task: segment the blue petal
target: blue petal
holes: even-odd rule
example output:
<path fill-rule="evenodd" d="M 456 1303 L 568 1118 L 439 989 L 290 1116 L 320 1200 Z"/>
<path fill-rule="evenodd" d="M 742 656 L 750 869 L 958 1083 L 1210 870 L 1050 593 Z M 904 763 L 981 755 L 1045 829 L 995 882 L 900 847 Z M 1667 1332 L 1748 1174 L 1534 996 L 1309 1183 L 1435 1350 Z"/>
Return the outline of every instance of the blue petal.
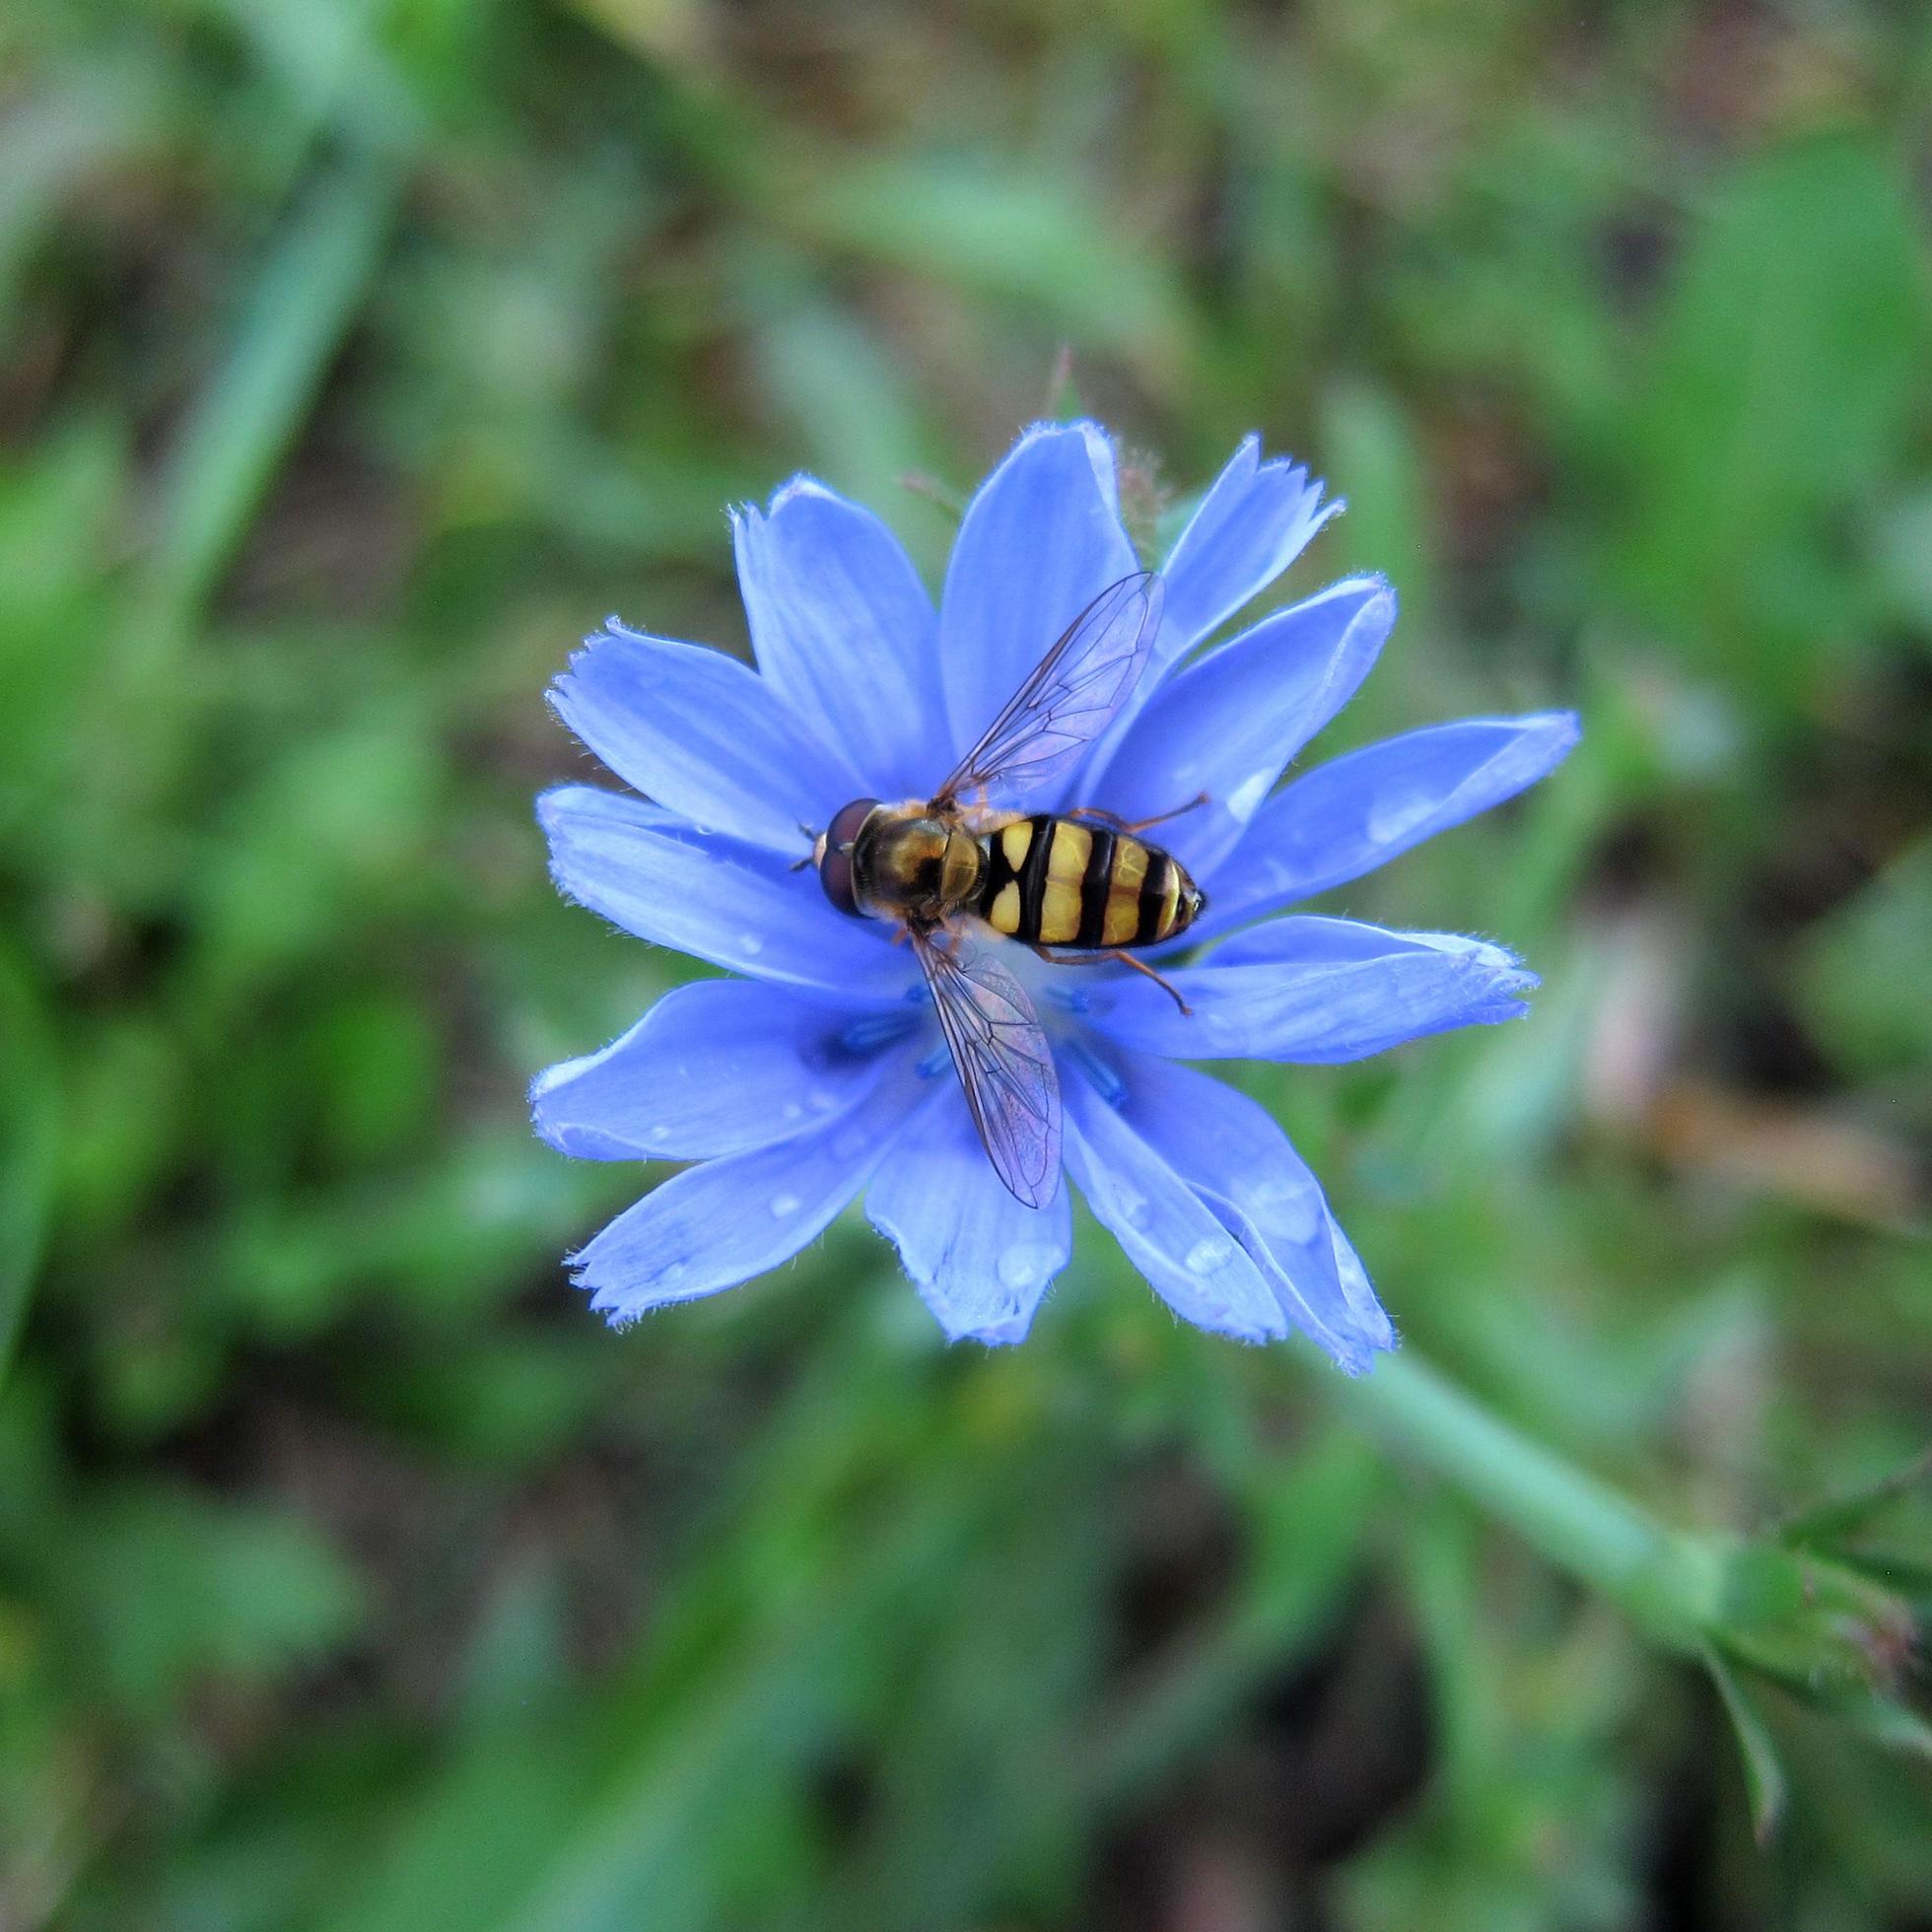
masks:
<path fill-rule="evenodd" d="M 1140 567 L 1120 521 L 1112 444 L 1096 424 L 1039 425 L 1028 431 L 981 488 L 965 515 L 946 574 L 940 620 L 940 659 L 956 758 L 987 728 L 1056 638 L 1098 592 Z"/>
<path fill-rule="evenodd" d="M 1025 1208 L 1000 1181 L 979 1138 L 962 1096 L 950 1079 L 916 1116 L 882 1163 L 867 1192 L 866 1210 L 874 1226 L 894 1243 L 905 1271 L 950 1340 L 971 1338 L 993 1346 L 1022 1341 L 1047 1286 L 1069 1260 L 1071 1244 L 1070 1212 L 1064 1185 L 1046 1208 Z"/>
<path fill-rule="evenodd" d="M 1396 619 L 1396 594 L 1380 577 L 1358 577 L 1340 582 L 1305 601 L 1273 614 L 1168 682 L 1151 697 L 1121 740 L 1085 799 L 1131 819 L 1160 815 L 1205 793 L 1208 801 L 1173 820 L 1156 836 L 1202 879 L 1210 882 L 1217 863 L 1233 849 L 1292 756 L 1346 704 L 1368 673 Z"/>
<path fill-rule="evenodd" d="M 909 1077 L 889 1078 L 856 1105 L 810 1132 L 756 1151 L 707 1161 L 673 1176 L 602 1230 L 572 1262 L 578 1284 L 592 1290 L 592 1305 L 620 1326 L 656 1307 L 717 1292 L 780 1266 L 815 1238 L 861 1190 L 916 1101 L 920 1083 Z"/>
<path fill-rule="evenodd" d="M 846 1107 L 880 1075 L 886 1063 L 878 1052 L 855 1051 L 845 1038 L 851 1018 L 838 1010 L 754 982 L 726 978 L 683 986 L 662 997 L 632 1030 L 599 1052 L 554 1066 L 537 1077 L 530 1094 L 535 1131 L 554 1147 L 575 1157 L 613 1160 L 709 1158 L 753 1150 L 798 1134 Z"/>
<path fill-rule="evenodd" d="M 1262 461 L 1260 437 L 1251 435 L 1241 444 L 1176 542 L 1163 571 L 1167 585 L 1166 620 L 1152 672 L 1199 644 L 1283 573 L 1322 525 L 1345 507 L 1341 499 L 1322 504 L 1323 483 L 1288 458 Z"/>
<path fill-rule="evenodd" d="M 1420 842 L 1508 798 L 1550 773 L 1577 742 L 1580 724 L 1572 713 L 1548 713 L 1513 719 L 1475 719 L 1422 729 L 1360 749 L 1315 768 L 1262 806 L 1234 853 L 1215 870 L 1209 914 L 1198 930 L 1204 936 L 1361 876 Z"/>
<path fill-rule="evenodd" d="M 905 998 L 917 985 L 917 972 L 903 948 L 890 946 L 884 928 L 834 912 L 810 870 L 792 873 L 776 856 L 668 832 L 653 809 L 624 794 L 569 785 L 545 793 L 537 802 L 538 818 L 550 840 L 552 871 L 560 890 L 638 936 L 753 977 L 793 985 L 845 1003 L 882 1003 Z"/>
<path fill-rule="evenodd" d="M 1510 953 L 1486 942 L 1454 934 L 1400 932 L 1347 921 L 1300 917 L 1274 920 L 1225 941 L 1206 962 L 1167 975 L 1193 1010 L 1183 1015 L 1165 992 L 1140 977 L 1124 974 L 1094 981 L 1085 994 L 1089 1021 L 1123 1045 L 1177 1059 L 1256 1058 L 1317 1064 L 1355 1060 L 1447 1028 L 1518 1018 L 1528 1010 L 1518 996 L 1538 983 Z"/>
<path fill-rule="evenodd" d="M 1173 1167 L 1082 1077 L 1065 1081 L 1065 1151 L 1069 1171 L 1094 1215 L 1113 1232 L 1129 1259 L 1172 1309 L 1197 1326 L 1251 1342 L 1278 1339 L 1287 1332 L 1280 1306 L 1255 1262 Z"/>
<path fill-rule="evenodd" d="M 819 825 L 859 791 L 890 798 L 932 791 L 951 763 L 936 651 L 937 622 L 930 595 L 896 538 L 876 517 L 807 477 L 798 477 L 775 495 L 767 517 L 747 508 L 733 519 L 739 581 L 757 659 L 769 687 L 825 742 L 840 748 L 862 787 L 819 806 Z"/>
<path fill-rule="evenodd" d="M 857 789 L 854 774 L 787 713 L 777 694 L 748 667 L 718 651 L 632 633 L 612 619 L 605 631 L 590 638 L 553 689 L 550 702 L 570 728 L 616 774 L 642 793 L 694 822 L 796 856 L 808 846 L 799 824 L 821 826 Z"/>
<path fill-rule="evenodd" d="M 1148 1056 L 1123 1056 L 1124 1116 L 1191 1186 L 1262 1270 L 1290 1324 L 1305 1333 L 1352 1374 L 1365 1369 L 1375 1351 L 1394 1346 L 1394 1331 L 1358 1265 L 1345 1270 L 1341 1255 L 1346 1248 L 1316 1179 L 1268 1111 L 1247 1096 L 1192 1069 Z"/>

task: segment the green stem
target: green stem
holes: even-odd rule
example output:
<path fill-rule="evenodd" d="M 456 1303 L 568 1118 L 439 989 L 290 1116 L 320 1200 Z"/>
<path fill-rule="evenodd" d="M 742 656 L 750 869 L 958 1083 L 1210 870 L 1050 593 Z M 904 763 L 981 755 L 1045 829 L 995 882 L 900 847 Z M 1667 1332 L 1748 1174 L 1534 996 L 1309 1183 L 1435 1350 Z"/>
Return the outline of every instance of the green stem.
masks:
<path fill-rule="evenodd" d="M 1346 1386 L 1345 1400 L 1381 1438 L 1421 1462 L 1517 1533 L 1555 1566 L 1618 1603 L 1661 1641 L 1685 1653 L 1696 1653 L 1719 1615 L 1721 1592 L 1718 1569 L 1702 1541 L 1671 1530 L 1609 1484 L 1517 1430 L 1407 1348 L 1379 1360 L 1370 1374 Z"/>

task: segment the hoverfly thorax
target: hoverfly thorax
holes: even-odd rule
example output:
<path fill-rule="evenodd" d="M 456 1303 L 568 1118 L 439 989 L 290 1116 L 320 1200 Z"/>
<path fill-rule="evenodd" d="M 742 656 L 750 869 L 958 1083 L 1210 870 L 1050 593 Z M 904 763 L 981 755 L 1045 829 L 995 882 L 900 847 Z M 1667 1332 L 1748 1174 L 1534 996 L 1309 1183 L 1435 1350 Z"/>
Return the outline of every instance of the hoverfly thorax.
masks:
<path fill-rule="evenodd" d="M 895 806 L 862 798 L 842 807 L 813 851 L 827 898 L 840 910 L 862 917 L 901 919 L 929 925 L 942 920 L 973 899 L 979 888 L 986 859 L 981 846 L 955 815 L 916 801 Z"/>

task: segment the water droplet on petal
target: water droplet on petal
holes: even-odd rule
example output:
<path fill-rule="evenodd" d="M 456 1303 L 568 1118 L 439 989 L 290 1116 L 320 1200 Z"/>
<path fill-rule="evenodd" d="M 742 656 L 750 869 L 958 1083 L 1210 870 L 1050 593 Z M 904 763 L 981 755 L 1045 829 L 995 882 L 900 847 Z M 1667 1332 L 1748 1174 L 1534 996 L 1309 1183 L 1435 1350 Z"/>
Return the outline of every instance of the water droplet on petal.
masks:
<path fill-rule="evenodd" d="M 1058 1260 L 1056 1250 L 1037 1244 L 1019 1244 L 1005 1250 L 999 1258 L 996 1271 L 1001 1282 L 1010 1289 L 1021 1292 L 1035 1288 L 1051 1275 Z"/>
<path fill-rule="evenodd" d="M 839 1096 L 829 1088 L 814 1088 L 807 1093 L 805 1104 L 812 1112 L 822 1115 L 835 1111 L 839 1103 Z"/>
<path fill-rule="evenodd" d="M 794 1194 L 787 1192 L 774 1196 L 769 1204 L 770 1211 L 775 1218 L 784 1219 L 796 1212 L 801 1204 L 799 1197 Z"/>
<path fill-rule="evenodd" d="M 803 1110 L 801 1105 L 795 1101 L 786 1102 L 781 1110 L 781 1118 L 788 1122 L 794 1122 L 802 1118 Z"/>
<path fill-rule="evenodd" d="M 1234 1252 L 1234 1244 L 1224 1236 L 1204 1236 L 1191 1247 L 1183 1262 L 1188 1272 L 1197 1276 L 1208 1276 L 1226 1264 Z"/>
<path fill-rule="evenodd" d="M 1252 776 L 1230 791 L 1225 799 L 1226 810 L 1239 822 L 1245 823 L 1260 806 L 1275 783 L 1276 772 L 1265 769 Z"/>
<path fill-rule="evenodd" d="M 669 1140 L 671 1137 L 671 1129 L 666 1125 L 659 1124 L 651 1129 L 648 1138 L 653 1144 L 661 1144 Z"/>
<path fill-rule="evenodd" d="M 1407 836 L 1427 819 L 1435 808 L 1436 800 L 1430 794 L 1423 792 L 1397 792 L 1376 797 L 1371 803 L 1365 817 L 1365 830 L 1370 841 L 1377 844 L 1394 842 Z"/>
<path fill-rule="evenodd" d="M 749 957 L 754 957 L 762 953 L 764 946 L 763 937 L 755 933 L 747 932 L 741 934 L 739 942 L 742 952 Z"/>
<path fill-rule="evenodd" d="M 1270 1234 L 1298 1244 L 1313 1239 L 1321 1220 L 1315 1188 L 1286 1178 L 1272 1177 L 1249 1184 L 1240 1197 L 1253 1214 L 1266 1221 Z"/>

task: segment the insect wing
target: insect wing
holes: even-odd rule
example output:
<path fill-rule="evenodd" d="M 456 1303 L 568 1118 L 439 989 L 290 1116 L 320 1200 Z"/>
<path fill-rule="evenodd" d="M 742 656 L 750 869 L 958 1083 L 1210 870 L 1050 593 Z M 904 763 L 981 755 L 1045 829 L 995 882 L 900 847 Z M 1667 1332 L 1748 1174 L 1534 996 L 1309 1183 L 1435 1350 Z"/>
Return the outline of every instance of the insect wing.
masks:
<path fill-rule="evenodd" d="M 1023 988 L 994 953 L 955 930 L 939 939 L 915 930 L 912 937 L 978 1133 L 1000 1179 L 1024 1205 L 1040 1208 L 1054 1199 L 1061 1161 L 1061 1099 L 1051 1049 Z"/>
<path fill-rule="evenodd" d="M 1142 571 L 1118 582 L 1095 597 L 1045 655 L 996 720 L 942 787 L 934 802 L 949 803 L 960 794 L 1002 784 L 1009 792 L 1027 789 L 1063 771 L 1106 727 L 1137 683 L 1158 626 L 1164 586 L 1156 573 Z"/>

